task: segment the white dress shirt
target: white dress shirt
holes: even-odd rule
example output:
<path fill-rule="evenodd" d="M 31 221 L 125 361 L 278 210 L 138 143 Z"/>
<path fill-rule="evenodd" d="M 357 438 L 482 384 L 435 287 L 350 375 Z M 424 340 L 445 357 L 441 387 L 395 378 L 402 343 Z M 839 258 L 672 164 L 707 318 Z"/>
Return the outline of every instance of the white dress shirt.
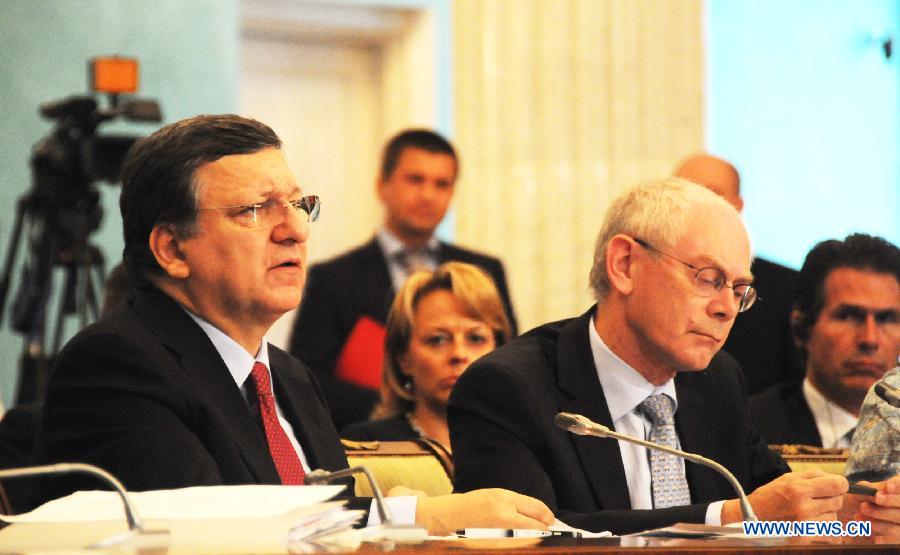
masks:
<path fill-rule="evenodd" d="M 676 413 L 678 402 L 674 383 L 671 379 L 661 386 L 655 386 L 611 351 L 601 339 L 591 318 L 588 323 L 589 340 L 595 366 L 611 417 L 614 431 L 648 440 L 653 423 L 638 410 L 638 405 L 650 395 L 665 394 L 674 400 Z M 632 509 L 652 509 L 651 474 L 648 450 L 644 447 L 617 439 L 626 475 L 626 479 Z M 706 524 L 717 525 L 721 524 L 721 510 L 724 500 L 709 504 L 706 515 Z M 685 462 L 681 459 L 681 466 L 683 471 Z M 596 441 L 608 441 L 603 438 Z"/>
<path fill-rule="evenodd" d="M 849 448 L 851 442 L 847 435 L 858 424 L 858 417 L 829 400 L 806 378 L 802 385 L 802 392 L 813 416 L 822 442 L 822 446 L 828 448 Z"/>
<path fill-rule="evenodd" d="M 269 363 L 267 340 L 263 337 L 260 349 L 256 357 L 251 356 L 242 346 L 216 327 L 185 309 L 186 313 L 197 323 L 206 334 L 225 363 L 236 384 L 246 399 L 248 394 L 245 385 L 255 362 L 263 363 L 269 372 L 270 383 L 274 384 Z M 411 496 L 398 496 L 385 499 L 394 517 L 394 521 L 401 524 L 414 524 L 418 498 Z M 297 440 L 291 424 L 285 419 L 277 396 L 273 389 L 273 394 L 278 420 L 297 453 L 305 472 L 310 472 L 310 467 L 302 448 Z M 381 523 L 373 498 L 366 526 L 371 526 Z M 255 391 L 249 392 L 255 396 Z"/>
<path fill-rule="evenodd" d="M 230 337 L 216 327 L 188 311 L 186 311 L 207 335 L 226 365 L 232 377 L 246 399 L 249 394 L 245 385 L 256 361 L 265 365 L 269 374 L 270 383 L 273 384 L 273 392 L 278 420 L 287 437 L 297 453 L 305 472 L 309 472 L 311 469 L 302 448 L 297 440 L 291 424 L 285 418 L 278 399 L 274 391 L 274 382 L 271 376 L 266 338 L 263 337 L 260 349 L 256 357 L 251 356 L 245 349 Z M 249 391 L 251 395 L 256 395 L 256 391 Z"/>

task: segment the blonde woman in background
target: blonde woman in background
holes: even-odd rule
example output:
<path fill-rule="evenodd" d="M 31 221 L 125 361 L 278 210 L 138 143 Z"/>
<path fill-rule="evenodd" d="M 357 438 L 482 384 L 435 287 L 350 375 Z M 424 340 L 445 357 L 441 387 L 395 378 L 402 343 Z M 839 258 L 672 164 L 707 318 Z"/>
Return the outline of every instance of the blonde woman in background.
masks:
<path fill-rule="evenodd" d="M 406 440 L 423 437 L 436 441 L 449 451 L 450 445 L 445 406 L 456 381 L 472 362 L 507 341 L 512 333 L 499 294 L 492 280 L 478 267 L 460 262 L 448 262 L 431 271 L 419 271 L 410 276 L 396 296 L 387 320 L 385 346 L 385 359 L 380 400 L 369 421 L 353 424 L 344 430 L 341 437 L 359 441 L 381 441 Z"/>

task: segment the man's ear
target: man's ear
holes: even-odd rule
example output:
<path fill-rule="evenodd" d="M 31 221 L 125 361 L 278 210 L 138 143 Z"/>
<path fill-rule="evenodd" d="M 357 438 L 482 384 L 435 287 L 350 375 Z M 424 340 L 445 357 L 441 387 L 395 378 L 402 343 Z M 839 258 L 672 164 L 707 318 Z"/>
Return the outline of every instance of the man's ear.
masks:
<path fill-rule="evenodd" d="M 384 179 L 379 174 L 375 181 L 376 194 L 379 201 L 384 202 L 384 196 L 386 184 Z"/>
<path fill-rule="evenodd" d="M 791 311 L 790 321 L 795 343 L 801 350 L 805 349 L 805 344 L 808 338 L 808 334 L 810 325 L 804 313 L 795 308 Z"/>
<path fill-rule="evenodd" d="M 190 268 L 182 251 L 179 236 L 172 224 L 158 224 L 152 229 L 149 239 L 149 247 L 159 265 L 167 275 L 174 279 L 186 279 L 190 274 Z"/>
<path fill-rule="evenodd" d="M 624 295 L 628 295 L 634 290 L 634 278 L 633 274 L 634 252 L 636 245 L 632 239 L 625 235 L 617 234 L 610 239 L 606 251 L 606 269 L 611 288 Z"/>

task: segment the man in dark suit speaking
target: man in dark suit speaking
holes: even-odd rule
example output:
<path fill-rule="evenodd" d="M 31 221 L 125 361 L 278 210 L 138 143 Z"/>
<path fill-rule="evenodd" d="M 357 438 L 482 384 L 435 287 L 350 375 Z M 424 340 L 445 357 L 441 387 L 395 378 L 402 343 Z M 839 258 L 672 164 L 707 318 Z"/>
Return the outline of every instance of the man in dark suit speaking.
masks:
<path fill-rule="evenodd" d="M 476 361 L 459 379 L 449 401 L 448 415 L 455 466 L 454 486 L 461 492 L 487 486 L 508 488 L 544 500 L 562 521 L 578 527 L 624 533 L 682 522 L 725 524 L 741 520 L 739 505 L 728 482 L 712 470 L 623 442 L 567 433 L 553 424 L 557 412 L 578 413 L 617 431 L 703 455 L 724 464 L 750 493 L 750 502 L 761 520 L 792 520 L 836 518 L 838 509 L 857 513 L 858 501 L 842 502 L 848 487 L 845 478 L 815 470 L 789 474 L 782 460 L 773 455 L 752 426 L 743 378 L 735 360 L 720 350 L 738 313 L 754 304 L 749 239 L 738 212 L 721 197 L 698 185 L 675 178 L 631 189 L 613 202 L 598 236 L 590 282 L 598 304 L 582 316 L 541 326 Z M 900 505 L 900 496 L 890 495 L 875 501 Z M 886 485 L 891 494 L 900 493 L 900 479 Z"/>
<path fill-rule="evenodd" d="M 275 321 L 299 302 L 305 279 L 309 223 L 318 217 L 319 198 L 304 194 L 287 165 L 275 132 L 261 123 L 236 116 L 200 116 L 169 125 L 137 143 L 125 160 L 121 200 L 125 242 L 124 265 L 137 291 L 135 297 L 75 336 L 60 353 L 49 386 L 36 448 L 37 462 L 88 462 L 116 474 L 128 489 L 145 490 L 221 484 L 302 484 L 306 472 L 317 467 L 335 471 L 348 465 L 317 383 L 306 366 L 265 341 L 265 335 Z M 491 525 L 539 527 L 553 518 L 541 503 L 509 492 L 487 491 L 469 499 L 456 495 L 419 499 L 414 516 L 433 531 L 446 532 L 449 526 L 473 525 L 474 507 L 495 509 L 475 518 Z M 68 482 L 50 496 L 79 487 L 85 482 Z"/>
<path fill-rule="evenodd" d="M 384 324 L 395 294 L 410 273 L 417 269 L 434 269 L 443 262 L 456 261 L 477 265 L 486 271 L 496 284 L 515 335 L 516 325 L 503 268 L 498 259 L 437 240 L 434 232 L 445 216 L 452 199 L 459 170 L 459 160 L 453 146 L 442 136 L 427 129 L 410 129 L 395 135 L 384 147 L 376 190 L 384 209 L 384 225 L 369 242 L 342 255 L 311 267 L 305 293 L 292 332 L 290 352 L 308 364 L 318 377 L 338 428 L 367 419 L 378 397 L 383 359 Z"/>

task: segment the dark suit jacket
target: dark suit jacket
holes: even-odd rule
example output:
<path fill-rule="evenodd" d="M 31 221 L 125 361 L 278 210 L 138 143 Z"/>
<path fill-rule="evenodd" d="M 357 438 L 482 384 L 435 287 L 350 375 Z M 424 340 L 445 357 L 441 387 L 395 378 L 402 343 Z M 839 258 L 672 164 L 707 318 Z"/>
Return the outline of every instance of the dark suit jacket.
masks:
<path fill-rule="evenodd" d="M 750 398 L 750 408 L 758 430 L 769 444 L 802 444 L 822 447 L 822 441 L 813 415 L 802 392 L 802 382 L 777 385 L 763 393 Z"/>
<path fill-rule="evenodd" d="M 752 267 L 754 281 L 759 297 L 756 303 L 746 312 L 738 315 L 723 348 L 737 360 L 744 372 L 750 394 L 759 393 L 778 383 L 802 380 L 804 373 L 799 351 L 794 341 L 790 323 L 793 291 L 798 279 L 799 272 L 761 258 L 755 258 Z"/>
<path fill-rule="evenodd" d="M 501 347 L 472 364 L 456 384 L 447 407 L 455 467 L 454 490 L 463 492 L 485 487 L 503 487 L 543 500 L 562 521 L 579 528 L 626 533 L 681 522 L 704 522 L 709 502 L 737 497 L 727 481 L 709 468 L 686 462 L 686 473 L 694 505 L 655 510 L 631 510 L 626 474 L 617 441 L 587 436 L 575 436 L 556 427 L 553 419 L 560 410 L 580 414 L 612 428 L 610 413 L 595 368 L 588 338 L 588 325 L 593 309 L 580 317 L 544 325 Z M 675 379 L 678 407 L 675 418 L 682 449 L 711 458 L 728 467 L 748 492 L 788 471 L 783 461 L 772 454 L 751 424 L 744 385 L 738 365 L 727 354 L 719 353 L 704 372 L 679 373 Z"/>
<path fill-rule="evenodd" d="M 127 489 L 144 490 L 220 484 L 276 484 L 281 483 L 268 449 L 264 431 L 207 335 L 170 297 L 156 290 L 139 292 L 135 300 L 117 307 L 112 313 L 77 334 L 62 350 L 50 379 L 34 456 L 37 463 L 84 462 L 98 465 L 119 478 Z M 290 422 L 312 468 L 339 469 L 348 466 L 335 429 L 329 418 L 321 391 L 306 366 L 270 344 L 269 351 L 275 394 L 286 418 Z M 82 487 L 85 482 L 68 479 L 48 490 L 37 501 Z"/>
<path fill-rule="evenodd" d="M 0 469 L 6 469 L 23 467 L 29 465 L 41 409 L 41 405 L 37 403 L 28 403 L 14 406 L 5 413 L 0 421 Z M 28 504 L 28 480 L 19 479 L 3 481 L 1 485 L 6 494 L 12 509 L 12 514 L 17 514 L 30 508 Z"/>
<path fill-rule="evenodd" d="M 367 419 L 378 397 L 378 392 L 338 379 L 334 373 L 335 364 L 347 338 L 359 318 L 365 315 L 384 325 L 395 294 L 386 261 L 377 240 L 373 238 L 367 243 L 331 260 L 311 266 L 298 314 L 294 324 L 290 345 L 290 353 L 307 363 L 315 372 L 324 392 L 336 426 L 341 430 L 349 424 Z M 515 334 L 515 322 L 503 268 L 499 260 L 444 243 L 439 244 L 438 262 L 457 261 L 478 265 L 489 274 L 497 286 Z M 380 367 L 372 370 L 380 372 Z"/>

